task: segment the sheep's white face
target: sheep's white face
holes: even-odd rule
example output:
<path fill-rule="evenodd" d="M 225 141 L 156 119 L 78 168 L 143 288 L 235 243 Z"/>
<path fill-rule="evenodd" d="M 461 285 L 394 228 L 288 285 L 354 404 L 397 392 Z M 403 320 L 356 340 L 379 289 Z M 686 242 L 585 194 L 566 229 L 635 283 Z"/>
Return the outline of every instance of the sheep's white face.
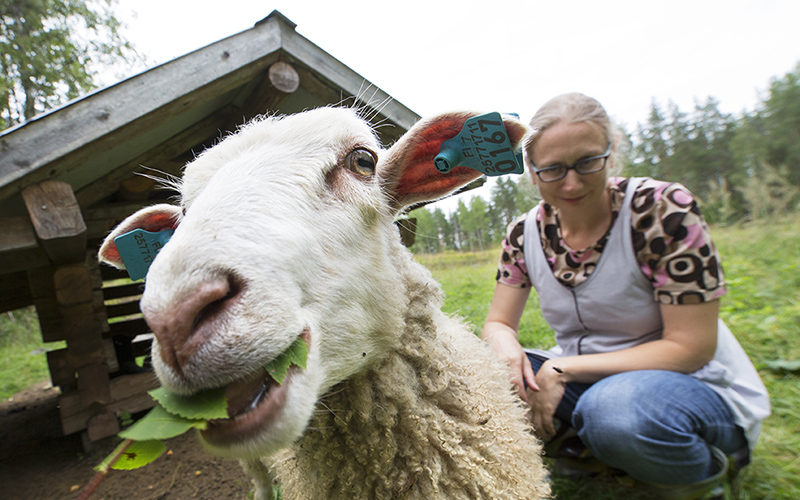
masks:
<path fill-rule="evenodd" d="M 350 109 L 323 108 L 291 116 L 253 123 L 188 164 L 181 187 L 181 208 L 163 205 L 143 210 L 122 223 L 106 240 L 100 257 L 115 264 L 113 238 L 138 226 L 152 231 L 154 216 L 172 215 L 176 232 L 152 264 L 141 303 L 142 313 L 158 338 L 153 347 L 153 364 L 164 387 L 182 395 L 225 386 L 231 418 L 212 422 L 202 436 L 211 448 L 236 456 L 268 455 L 301 436 L 321 395 L 392 348 L 402 330 L 405 301 L 401 276 L 391 260 L 401 244 L 392 220 L 398 209 L 413 202 L 442 196 L 480 174 L 461 167 L 444 176 L 434 170 L 432 159 L 442 141 L 456 134 L 470 114 L 448 115 L 416 126 L 388 152 L 382 151 L 371 128 Z M 291 368 L 282 386 L 270 381 L 263 366 L 287 349 L 300 336 L 309 346 L 307 369 Z M 515 142 L 522 136 L 525 127 L 520 126 Z"/>

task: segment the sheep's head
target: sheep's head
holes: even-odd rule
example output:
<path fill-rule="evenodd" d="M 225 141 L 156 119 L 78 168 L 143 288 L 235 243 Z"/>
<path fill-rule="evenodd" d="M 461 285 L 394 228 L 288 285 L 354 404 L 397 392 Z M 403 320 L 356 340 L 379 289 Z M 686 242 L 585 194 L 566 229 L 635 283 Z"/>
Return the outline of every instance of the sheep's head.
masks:
<path fill-rule="evenodd" d="M 389 150 L 382 150 L 371 127 L 350 109 L 323 108 L 299 114 L 256 121 L 209 150 L 187 166 L 180 186 L 181 206 L 159 205 L 141 210 L 127 219 L 109 235 L 100 251 L 101 260 L 122 266 L 113 238 L 136 228 L 156 231 L 173 227 L 176 231 L 150 267 L 140 308 L 156 337 L 153 347 L 153 363 L 161 383 L 172 392 L 187 394 L 210 388 L 226 387 L 231 418 L 212 422 L 202 436 L 212 449 L 236 456 L 266 455 L 291 443 L 302 434 L 319 398 L 332 386 L 359 371 L 392 348 L 402 330 L 405 301 L 398 269 L 391 263 L 400 241 L 392 222 L 398 211 L 413 203 L 443 197 L 481 174 L 461 166 L 444 175 L 437 172 L 432 161 L 443 141 L 456 135 L 472 113 L 454 113 L 419 122 Z M 271 383 L 263 367 L 301 337 L 310 346 L 306 369 L 291 368 L 283 384 Z M 517 145 L 527 129 L 510 118 L 506 126 L 513 144 Z"/>

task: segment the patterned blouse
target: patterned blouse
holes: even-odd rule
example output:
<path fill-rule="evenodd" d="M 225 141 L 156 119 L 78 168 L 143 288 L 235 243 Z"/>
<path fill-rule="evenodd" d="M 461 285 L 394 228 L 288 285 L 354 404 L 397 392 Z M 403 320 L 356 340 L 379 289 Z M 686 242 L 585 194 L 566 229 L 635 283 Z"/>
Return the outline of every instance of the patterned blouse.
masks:
<path fill-rule="evenodd" d="M 647 179 L 636 189 L 631 207 L 631 228 L 634 250 L 642 272 L 652 282 L 655 301 L 664 304 L 691 304 L 714 300 L 726 293 L 725 282 L 717 251 L 710 236 L 710 232 L 690 192 L 680 184 Z M 562 239 L 557 210 L 542 201 L 537 207 L 537 224 L 546 258 L 557 279 L 565 286 L 574 287 L 585 281 L 596 267 L 607 242 L 611 228 L 592 246 L 580 250 L 571 249 Z M 524 214 L 509 225 L 497 273 L 497 282 L 514 287 L 529 287 L 530 283 L 524 259 L 524 222 L 528 214 Z M 607 187 L 611 193 L 612 226 L 622 206 L 628 182 L 628 178 L 610 178 Z"/>

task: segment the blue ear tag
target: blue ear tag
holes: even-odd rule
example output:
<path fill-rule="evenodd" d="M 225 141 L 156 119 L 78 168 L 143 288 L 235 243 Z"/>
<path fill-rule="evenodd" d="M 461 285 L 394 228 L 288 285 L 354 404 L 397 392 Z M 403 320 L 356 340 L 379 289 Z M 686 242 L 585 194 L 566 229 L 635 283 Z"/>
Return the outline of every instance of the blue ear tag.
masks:
<path fill-rule="evenodd" d="M 145 277 L 150 266 L 158 253 L 173 235 L 174 230 L 170 229 L 158 232 L 151 232 L 140 229 L 136 229 L 132 231 L 116 237 L 114 241 L 127 270 L 131 280 L 136 281 Z"/>
<path fill-rule="evenodd" d="M 467 120 L 458 135 L 443 142 L 439 153 L 434 159 L 434 165 L 440 173 L 447 173 L 457 166 L 468 167 L 479 171 L 488 176 L 498 176 L 511 173 L 520 174 L 524 173 L 521 151 L 515 155 L 499 111 L 473 117 Z"/>

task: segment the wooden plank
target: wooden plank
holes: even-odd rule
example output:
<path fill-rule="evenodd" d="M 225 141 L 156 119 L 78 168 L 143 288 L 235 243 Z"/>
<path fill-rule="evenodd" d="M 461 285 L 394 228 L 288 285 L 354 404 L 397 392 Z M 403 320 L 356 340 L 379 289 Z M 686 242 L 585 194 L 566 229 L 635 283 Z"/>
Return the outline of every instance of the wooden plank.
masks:
<path fill-rule="evenodd" d="M 61 388 L 62 393 L 71 391 L 77 389 L 77 385 L 76 372 L 70 365 L 67 358 L 67 349 L 60 349 L 58 350 L 50 351 L 46 353 L 48 368 L 52 384 Z"/>
<path fill-rule="evenodd" d="M 117 417 L 112 411 L 105 411 L 91 417 L 87 423 L 87 436 L 90 441 L 97 441 L 104 438 L 116 435 L 120 430 L 120 425 Z"/>
<path fill-rule="evenodd" d="M 33 297 L 28 285 L 27 274 L 23 271 L 0 275 L 0 313 L 3 313 L 29 306 L 33 304 Z"/>
<path fill-rule="evenodd" d="M 30 218 L 26 217 L 15 217 L 11 218 L 0 218 L 0 253 L 17 250 L 29 250 L 38 247 L 38 241 L 32 224 Z"/>
<path fill-rule="evenodd" d="M 126 201 L 146 201 L 153 190 L 156 182 L 151 178 L 140 175 L 133 175 L 122 181 L 119 186 L 119 195 L 121 200 Z"/>
<path fill-rule="evenodd" d="M 395 124 L 404 131 L 409 129 L 421 117 L 397 101 L 366 79 L 290 28 L 284 24 L 280 24 L 282 44 L 284 51 L 309 68 L 313 68 L 314 72 L 330 82 L 330 86 L 337 87 L 354 96 L 367 95 L 372 102 L 365 103 L 374 105 L 378 103 L 383 103 L 376 119 L 380 121 L 384 118 Z M 305 78 L 300 69 L 299 64 L 294 64 L 295 68 L 300 73 L 301 85 L 304 85 Z M 329 102 L 339 102 L 335 100 Z"/>
<path fill-rule="evenodd" d="M 26 271 L 29 288 L 34 299 L 49 298 L 55 298 L 55 292 L 53 282 L 53 278 L 56 268 L 52 266 L 45 267 L 40 267 Z"/>
<path fill-rule="evenodd" d="M 118 269 L 106 264 L 100 264 L 99 267 L 101 275 L 103 281 L 111 281 L 130 278 L 126 270 Z"/>
<path fill-rule="evenodd" d="M 80 394 L 81 404 L 85 407 L 97 403 L 104 405 L 111 403 L 111 393 L 109 379 L 108 369 L 104 363 L 97 363 L 83 366 L 77 370 L 78 380 L 78 393 Z"/>
<path fill-rule="evenodd" d="M 163 163 L 179 155 L 183 154 L 192 147 L 213 137 L 218 137 L 222 125 L 230 121 L 233 111 L 230 106 L 226 106 L 148 150 L 135 158 L 125 163 L 88 185 L 78 190 L 76 194 L 79 204 L 83 207 L 87 207 L 116 192 L 122 182 L 132 174 L 137 173 L 146 173 L 158 175 L 158 172 L 149 172 L 144 166 L 164 170 Z M 95 214 L 86 216 L 88 226 L 90 220 L 96 220 Z"/>
<path fill-rule="evenodd" d="M 97 259 L 96 254 L 97 253 L 95 249 L 89 249 L 86 253 L 86 258 L 84 263 L 90 274 L 91 282 L 91 286 L 93 289 L 98 291 L 102 288 L 103 280 L 100 268 L 100 264 Z"/>
<path fill-rule="evenodd" d="M 103 287 L 103 294 L 106 300 L 110 300 L 137 296 L 141 296 L 144 290 L 144 282 L 134 282 L 115 286 Z"/>
<path fill-rule="evenodd" d="M 152 331 L 143 318 L 136 318 L 128 320 L 113 323 L 109 324 L 111 336 L 122 335 L 133 337 L 143 334 L 149 333 Z"/>
<path fill-rule="evenodd" d="M 106 306 L 106 313 L 109 319 L 119 318 L 118 317 L 135 315 L 141 313 L 138 299 L 130 302 L 124 302 Z"/>
<path fill-rule="evenodd" d="M 110 381 L 110 386 L 113 402 L 104 406 L 102 411 L 109 411 L 117 414 L 124 410 L 131 413 L 135 413 L 149 409 L 155 406 L 155 402 L 146 392 L 161 386 L 153 373 L 142 373 L 140 374 L 126 375 L 115 378 Z M 86 429 L 88 422 L 92 416 L 99 412 L 95 407 L 88 407 L 81 405 L 80 394 L 76 391 L 61 394 L 59 402 L 59 410 L 64 434 L 68 435 Z"/>
<path fill-rule="evenodd" d="M 22 195 L 35 232 L 41 246 L 52 262 L 57 263 L 78 262 L 84 260 L 86 245 L 86 227 L 77 201 L 70 185 L 60 181 L 46 181 L 38 184 L 32 184 L 23 190 Z"/>
<path fill-rule="evenodd" d="M 77 388 L 76 372 L 71 365 L 67 348 L 55 350 L 46 352 L 49 371 L 53 385 L 60 386 L 63 393 Z M 113 343 L 110 339 L 103 339 L 102 344 L 104 361 L 109 373 L 114 373 L 119 371 L 119 367 Z"/>
<path fill-rule="evenodd" d="M 71 154 L 86 144 L 111 138 L 119 132 L 126 135 L 113 137 L 113 141 L 104 145 L 111 147 L 123 137 L 134 137 L 146 130 L 151 130 L 168 116 L 175 116 L 239 86 L 265 69 L 271 61 L 264 61 L 265 57 L 281 48 L 280 32 L 271 25 L 265 25 L 222 40 L 206 47 L 71 103 L 54 113 L 44 114 L 26 124 L 0 136 L 5 159 L 0 163 L 0 200 L 32 183 L 65 173 L 79 166 L 92 153 L 85 151 L 77 155 Z"/>
<path fill-rule="evenodd" d="M 98 290 L 93 292 L 91 303 L 76 304 L 71 306 L 60 306 L 54 298 L 42 298 L 34 301 L 44 342 L 53 342 L 67 339 L 70 325 L 84 317 L 90 317 L 94 328 L 99 328 L 101 332 L 109 331 L 102 292 Z"/>
<path fill-rule="evenodd" d="M 135 357 L 146 356 L 151 354 L 152 349 L 153 337 L 137 341 L 132 343 L 132 349 Z"/>
<path fill-rule="evenodd" d="M 51 265 L 52 263 L 41 247 L 27 250 L 18 250 L 6 252 L 0 254 L 0 262 L 2 262 L 2 268 L 0 268 L 0 274 L 14 273 Z"/>

